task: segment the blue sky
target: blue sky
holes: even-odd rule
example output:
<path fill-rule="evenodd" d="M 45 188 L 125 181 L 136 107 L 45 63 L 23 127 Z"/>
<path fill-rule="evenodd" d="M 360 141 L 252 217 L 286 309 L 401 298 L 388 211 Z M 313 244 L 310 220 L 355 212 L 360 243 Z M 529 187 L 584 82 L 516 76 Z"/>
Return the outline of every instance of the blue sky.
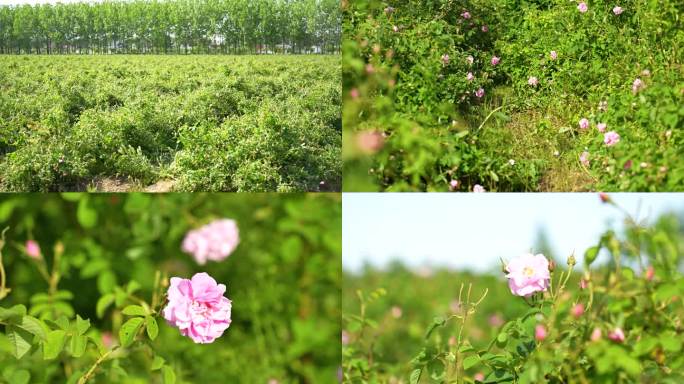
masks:
<path fill-rule="evenodd" d="M 599 201 L 598 193 L 523 193 L 519 194 L 491 193 L 478 194 L 472 193 L 344 193 L 343 198 L 343 268 L 349 271 L 358 271 L 366 263 L 382 267 L 395 258 L 410 266 L 444 266 L 456 269 L 483 271 L 499 267 L 499 258 L 510 259 L 530 250 L 535 245 L 539 227 L 544 227 L 556 255 L 570 255 L 575 249 L 579 260 L 587 247 L 595 245 L 600 234 L 609 227 L 620 230 L 624 215 L 614 208 Z M 674 210 L 679 212 L 684 211 L 684 194 L 636 193 L 610 194 L 623 208 L 640 219 L 653 219 L 662 213 Z"/>

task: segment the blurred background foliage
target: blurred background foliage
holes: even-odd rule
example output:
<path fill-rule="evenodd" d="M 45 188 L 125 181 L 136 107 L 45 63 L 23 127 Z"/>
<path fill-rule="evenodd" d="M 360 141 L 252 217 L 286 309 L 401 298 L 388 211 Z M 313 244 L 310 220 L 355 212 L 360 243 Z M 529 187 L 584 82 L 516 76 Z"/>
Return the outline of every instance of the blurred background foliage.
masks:
<path fill-rule="evenodd" d="M 274 379 L 281 383 L 296 382 L 321 383 L 335 381 L 341 358 L 339 345 L 341 272 L 341 196 L 334 194 L 297 194 L 287 195 L 257 194 L 170 194 L 162 195 L 130 194 L 92 195 L 80 194 L 25 194 L 0 196 L 0 228 L 9 227 L 3 257 L 11 293 L 1 302 L 4 307 L 22 303 L 30 308 L 31 297 L 48 289 L 30 259 L 19 250 L 27 239 L 36 239 L 49 265 L 52 261 L 53 247 L 59 241 L 64 242 L 65 252 L 60 266 L 63 276 L 58 289 L 73 292 L 73 299 L 62 307 L 64 312 L 72 311 L 90 320 L 94 334 L 115 333 L 124 318 L 119 310 L 110 307 L 98 316 L 95 305 L 102 295 L 122 289 L 132 280 L 142 286 L 137 295 L 149 300 L 157 269 L 170 276 L 188 278 L 202 270 L 227 286 L 227 297 L 233 301 L 232 325 L 214 344 L 200 345 L 180 335 L 177 329 L 162 324 L 153 349 L 174 368 L 178 382 L 231 382 L 264 383 Z M 199 267 L 191 257 L 181 252 L 180 245 L 186 232 L 211 220 L 224 217 L 235 219 L 239 225 L 241 241 L 236 250 L 226 260 Z M 97 356 L 92 347 L 68 368 L 61 362 L 43 363 L 40 351 L 33 350 L 19 362 L 10 354 L 7 336 L 0 334 L 0 382 L 7 380 L 16 370 L 29 370 L 32 382 L 64 382 L 66 370 L 88 369 Z M 106 363 L 94 382 L 123 382 L 138 383 L 161 382 L 159 375 L 149 371 L 149 357 L 133 348 L 120 365 L 116 358 Z"/>

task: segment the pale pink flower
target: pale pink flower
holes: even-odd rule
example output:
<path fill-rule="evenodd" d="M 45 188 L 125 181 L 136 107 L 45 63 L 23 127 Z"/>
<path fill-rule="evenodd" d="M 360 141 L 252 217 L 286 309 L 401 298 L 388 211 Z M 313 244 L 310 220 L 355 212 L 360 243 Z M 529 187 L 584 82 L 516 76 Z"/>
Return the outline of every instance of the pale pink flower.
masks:
<path fill-rule="evenodd" d="M 111 332 L 107 331 L 106 331 L 101 334 L 101 337 L 102 343 L 105 348 L 105 349 L 109 349 L 113 346 L 114 340 L 114 338 Z"/>
<path fill-rule="evenodd" d="M 596 327 L 592 332 L 591 337 L 590 335 L 590 340 L 595 342 L 596 341 L 600 340 L 602 336 L 602 332 L 601 332 L 600 328 Z"/>
<path fill-rule="evenodd" d="M 580 156 L 579 161 L 580 159 L 581 164 L 585 166 L 585 167 L 589 167 L 590 164 L 589 159 L 589 155 L 590 155 L 588 151 L 584 151 Z"/>
<path fill-rule="evenodd" d="M 645 277 L 647 281 L 652 281 L 655 275 L 655 272 L 653 266 L 648 266 L 648 267 L 645 272 Z"/>
<path fill-rule="evenodd" d="M 487 25 L 483 25 L 481 28 L 482 32 L 486 33 L 490 30 L 489 29 Z"/>
<path fill-rule="evenodd" d="M 485 377 L 484 373 L 480 372 L 479 372 L 475 374 L 473 378 L 474 380 L 475 381 L 484 382 L 485 378 Z"/>
<path fill-rule="evenodd" d="M 471 14 L 467 11 L 465 11 L 460 15 L 465 19 L 469 19 L 471 18 Z"/>
<path fill-rule="evenodd" d="M 466 78 L 468 81 L 472 81 L 475 78 L 472 72 L 468 72 Z"/>
<path fill-rule="evenodd" d="M 367 64 L 365 68 L 367 74 L 373 74 L 375 71 L 375 69 L 371 63 Z"/>
<path fill-rule="evenodd" d="M 167 294 L 168 298 L 168 304 L 163 310 L 163 317 L 173 326 L 177 327 L 182 335 L 189 337 L 196 343 L 211 343 L 217 338 L 231 325 L 231 301 L 222 295 L 226 292 L 226 285 L 218 283 L 205 272 L 195 274 L 190 280 L 172 276 Z"/>
<path fill-rule="evenodd" d="M 342 345 L 348 345 L 350 341 L 350 336 L 348 332 L 342 329 L 341 338 Z"/>
<path fill-rule="evenodd" d="M 493 56 L 491 60 L 491 65 L 496 66 L 500 61 L 500 57 L 494 56 Z"/>
<path fill-rule="evenodd" d="M 453 191 L 457 189 L 459 185 L 459 181 L 455 179 L 452 179 L 449 183 L 449 188 L 452 192 Z"/>
<path fill-rule="evenodd" d="M 602 133 L 604 133 L 606 129 L 607 125 L 604 123 L 598 123 L 597 126 L 598 131 Z"/>
<path fill-rule="evenodd" d="M 507 275 L 510 290 L 514 295 L 527 297 L 537 292 L 547 291 L 550 281 L 549 260 L 542 254 L 534 255 L 530 253 L 514 259 L 506 265 Z"/>
<path fill-rule="evenodd" d="M 445 66 L 449 64 L 450 58 L 448 54 L 443 54 L 445 55 L 442 55 L 441 59 L 443 66 Z"/>
<path fill-rule="evenodd" d="M 532 76 L 528 78 L 528 84 L 531 86 L 535 86 L 535 88 L 538 84 L 539 83 L 537 77 L 533 76 Z"/>
<path fill-rule="evenodd" d="M 493 327 L 499 327 L 503 325 L 504 323 L 504 319 L 498 314 L 491 314 L 493 315 L 489 316 L 488 321 L 489 325 Z"/>
<path fill-rule="evenodd" d="M 29 257 L 37 260 L 41 258 L 41 250 L 39 244 L 34 240 L 27 240 L 26 243 L 25 248 L 26 246 L 26 252 Z"/>
<path fill-rule="evenodd" d="M 546 329 L 543 325 L 539 324 L 538 323 L 535 327 L 535 339 L 538 341 L 542 341 L 547 337 L 547 333 Z"/>
<path fill-rule="evenodd" d="M 236 222 L 231 219 L 220 219 L 212 222 L 200 228 L 189 231 L 184 238 L 182 245 L 182 250 L 187 253 L 192 255 L 198 264 L 203 265 L 209 260 L 216 261 L 220 261 L 228 257 L 235 249 L 239 243 L 239 230 Z"/>
<path fill-rule="evenodd" d="M 604 134 L 604 143 L 608 146 L 612 146 L 616 144 L 620 141 L 620 135 L 616 132 L 614 131 L 610 131 Z"/>
<path fill-rule="evenodd" d="M 643 82 L 640 78 L 636 78 L 633 83 L 632 86 L 632 92 L 636 94 L 637 92 L 643 88 L 644 88 L 644 84 Z"/>
<path fill-rule="evenodd" d="M 363 153 L 367 155 L 371 155 L 376 153 L 383 147 L 384 143 L 384 137 L 382 133 L 376 130 L 367 130 L 358 133 L 356 137 L 356 141 L 358 149 Z"/>
<path fill-rule="evenodd" d="M 358 89 L 356 88 L 354 88 L 350 90 L 350 96 L 353 100 L 357 100 L 360 96 L 360 93 Z"/>
<path fill-rule="evenodd" d="M 572 316 L 576 318 L 577 318 L 581 317 L 584 312 L 584 305 L 581 303 L 576 303 L 578 304 L 574 305 L 571 311 Z"/>
<path fill-rule="evenodd" d="M 644 69 L 643 71 L 642 69 L 641 75 L 645 77 L 649 77 L 651 74 L 650 70 L 648 69 Z"/>
<path fill-rule="evenodd" d="M 581 2 L 580 4 L 579 2 L 577 9 L 578 7 L 579 12 L 583 13 L 587 12 L 588 8 L 587 4 L 585 2 Z"/>
<path fill-rule="evenodd" d="M 609 332 L 608 337 L 610 339 L 616 342 L 620 343 L 624 342 L 625 338 L 624 332 L 623 331 L 620 327 L 616 327 L 613 331 Z"/>
<path fill-rule="evenodd" d="M 394 13 L 395 10 L 396 9 L 390 6 L 389 6 L 385 8 L 384 11 L 387 15 L 389 15 L 393 13 Z"/>
<path fill-rule="evenodd" d="M 402 310 L 401 308 L 397 306 L 393 306 L 391 309 L 391 314 L 393 318 L 397 319 L 401 317 L 402 315 Z"/>
<path fill-rule="evenodd" d="M 582 278 L 579 283 L 579 286 L 582 291 L 588 287 L 588 281 L 586 279 Z"/>
<path fill-rule="evenodd" d="M 482 88 L 480 88 L 475 92 L 475 96 L 479 98 L 482 98 L 484 96 L 485 92 L 486 91 Z"/>
<path fill-rule="evenodd" d="M 394 25 L 392 27 L 393 32 L 395 32 L 395 33 L 399 31 L 399 30 L 398 26 Z"/>
<path fill-rule="evenodd" d="M 552 60 L 556 60 L 557 58 L 557 52 L 555 50 L 551 50 L 553 51 L 550 51 L 550 56 Z"/>
<path fill-rule="evenodd" d="M 590 124 L 588 120 L 589 119 L 583 118 L 579 121 L 579 127 L 582 129 L 586 129 L 588 128 Z"/>
<path fill-rule="evenodd" d="M 482 193 L 486 192 L 485 188 L 478 184 L 475 184 L 473 187 L 473 192 L 478 193 Z"/>
<path fill-rule="evenodd" d="M 474 59 L 473 56 L 470 55 L 466 57 L 466 62 L 470 65 L 471 65 L 474 63 Z"/>
<path fill-rule="evenodd" d="M 619 6 L 615 6 L 612 11 L 616 15 L 620 15 L 623 11 L 623 9 Z"/>

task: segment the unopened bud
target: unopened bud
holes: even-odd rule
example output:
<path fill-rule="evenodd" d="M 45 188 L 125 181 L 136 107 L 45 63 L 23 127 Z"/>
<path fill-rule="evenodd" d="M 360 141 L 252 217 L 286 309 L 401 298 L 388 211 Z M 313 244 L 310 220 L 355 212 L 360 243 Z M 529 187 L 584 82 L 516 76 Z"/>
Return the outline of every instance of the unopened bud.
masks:
<path fill-rule="evenodd" d="M 550 272 L 553 272 L 555 269 L 556 265 L 554 261 L 553 260 L 549 260 L 549 263 L 548 268 Z"/>
<path fill-rule="evenodd" d="M 567 262 L 568 266 L 572 267 L 573 266 L 576 264 L 576 260 L 574 256 L 575 255 L 571 255 L 570 257 L 569 255 Z"/>

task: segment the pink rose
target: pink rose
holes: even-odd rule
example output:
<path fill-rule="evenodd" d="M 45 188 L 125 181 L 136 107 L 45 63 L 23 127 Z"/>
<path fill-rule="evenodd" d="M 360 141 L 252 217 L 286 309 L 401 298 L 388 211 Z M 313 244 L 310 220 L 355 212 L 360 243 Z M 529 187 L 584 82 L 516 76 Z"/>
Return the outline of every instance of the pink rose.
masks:
<path fill-rule="evenodd" d="M 353 100 L 357 100 L 360 96 L 360 93 L 358 89 L 356 88 L 354 88 L 350 90 L 350 96 Z"/>
<path fill-rule="evenodd" d="M 608 333 L 608 338 L 616 342 L 620 343 L 624 342 L 625 338 L 625 336 L 623 331 L 619 326 L 612 331 Z"/>
<path fill-rule="evenodd" d="M 587 12 L 588 8 L 587 4 L 584 2 L 582 2 L 578 4 L 578 7 L 577 7 L 580 12 L 583 13 Z"/>
<path fill-rule="evenodd" d="M 636 78 L 633 83 L 632 86 L 632 92 L 636 94 L 637 92 L 643 88 L 644 88 L 644 84 L 642 80 L 638 78 Z"/>
<path fill-rule="evenodd" d="M 468 72 L 466 78 L 468 81 L 472 81 L 475 78 L 473 74 L 471 73 L 473 72 Z"/>
<path fill-rule="evenodd" d="M 485 375 L 481 372 L 479 372 L 475 374 L 473 378 L 474 381 L 484 382 L 485 378 Z"/>
<path fill-rule="evenodd" d="M 26 243 L 25 248 L 26 246 L 26 252 L 29 257 L 37 260 L 41 258 L 41 250 L 38 243 L 34 240 L 27 240 Z"/>
<path fill-rule="evenodd" d="M 590 124 L 588 120 L 589 119 L 583 118 L 579 121 L 579 127 L 582 129 L 586 129 L 588 128 Z"/>
<path fill-rule="evenodd" d="M 537 292 L 542 292 L 547 290 L 550 282 L 549 262 L 543 254 L 534 255 L 530 253 L 514 259 L 506 266 L 509 288 L 514 295 L 527 297 Z"/>
<path fill-rule="evenodd" d="M 203 265 L 209 260 L 220 261 L 226 258 L 232 253 L 239 243 L 239 232 L 236 221 L 229 219 L 216 220 L 200 228 L 189 231 L 184 238 L 182 245 L 182 250 L 187 253 L 192 255 L 198 264 Z"/>
<path fill-rule="evenodd" d="M 535 327 L 535 339 L 538 341 L 542 341 L 547 337 L 547 333 L 546 329 L 543 325 L 539 324 L 538 323 Z"/>
<path fill-rule="evenodd" d="M 449 188 L 452 192 L 453 191 L 457 189 L 459 185 L 459 181 L 455 179 L 452 179 L 449 183 Z"/>
<path fill-rule="evenodd" d="M 500 61 L 500 57 L 494 56 L 493 56 L 491 60 L 491 65 L 496 66 Z"/>
<path fill-rule="evenodd" d="M 226 285 L 218 283 L 205 272 L 194 274 L 191 280 L 174 277 L 170 278 L 170 285 L 167 293 L 168 297 L 168 304 L 163 310 L 163 317 L 173 326 L 177 327 L 182 335 L 189 337 L 196 343 L 211 343 L 217 338 L 231 325 L 231 301 L 222 295 L 226 292 Z"/>
<path fill-rule="evenodd" d="M 606 129 L 607 125 L 604 123 L 598 123 L 597 126 L 598 131 L 602 133 L 604 133 Z"/>
<path fill-rule="evenodd" d="M 552 60 L 556 60 L 557 58 L 557 52 L 555 51 L 550 51 L 550 56 Z"/>
<path fill-rule="evenodd" d="M 475 96 L 479 98 L 482 98 L 484 96 L 485 92 L 486 91 L 482 88 L 480 88 L 475 92 Z"/>
<path fill-rule="evenodd" d="M 358 149 L 365 154 L 370 155 L 377 153 L 384 145 L 384 137 L 382 133 L 376 130 L 366 130 L 358 133 L 356 138 L 357 144 Z"/>
<path fill-rule="evenodd" d="M 623 11 L 623 9 L 619 6 L 615 6 L 612 11 L 616 15 L 620 15 Z"/>
<path fill-rule="evenodd" d="M 471 18 L 471 14 L 467 11 L 465 11 L 460 15 L 465 19 L 469 19 Z"/>
<path fill-rule="evenodd" d="M 482 32 L 487 33 L 489 30 L 487 25 L 483 25 L 481 28 Z"/>
<path fill-rule="evenodd" d="M 604 134 L 604 143 L 608 146 L 612 146 L 616 144 L 620 141 L 620 137 L 618 133 L 614 131 L 610 131 Z"/>
<path fill-rule="evenodd" d="M 485 188 L 478 184 L 475 184 L 473 187 L 473 192 L 478 193 L 482 193 L 486 192 Z"/>
<path fill-rule="evenodd" d="M 448 65 L 450 59 L 448 54 L 444 54 L 443 56 L 442 54 L 441 60 L 444 66 Z"/>
<path fill-rule="evenodd" d="M 579 161 L 580 159 L 581 164 L 585 166 L 585 167 L 589 167 L 590 163 L 589 162 L 589 153 L 588 151 L 584 151 L 580 156 Z"/>
<path fill-rule="evenodd" d="M 536 77 L 532 76 L 528 78 L 528 84 L 531 86 L 535 86 L 535 88 L 538 84 L 538 79 Z"/>

